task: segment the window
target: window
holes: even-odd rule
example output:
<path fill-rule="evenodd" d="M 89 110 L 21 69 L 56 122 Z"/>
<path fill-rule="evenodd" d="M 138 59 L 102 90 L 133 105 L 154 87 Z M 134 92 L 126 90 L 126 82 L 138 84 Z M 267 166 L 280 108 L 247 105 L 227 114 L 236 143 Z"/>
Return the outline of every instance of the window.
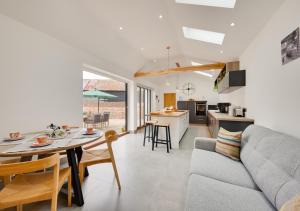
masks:
<path fill-rule="evenodd" d="M 175 0 L 177 4 L 178 3 L 184 4 L 199 5 L 206 6 L 219 7 L 230 8 L 234 8 L 236 3 L 236 0 L 203 0 Z"/>
<path fill-rule="evenodd" d="M 192 39 L 205 42 L 221 45 L 222 45 L 224 40 L 225 34 L 216 32 L 208 31 L 200 29 L 191 28 L 183 26 L 182 28 L 184 35 L 185 38 Z"/>
<path fill-rule="evenodd" d="M 83 71 L 83 122 L 85 127 L 92 126 L 99 128 L 103 130 L 107 130 L 112 129 L 121 132 L 127 131 L 127 108 L 127 96 L 128 88 L 127 83 L 120 81 L 114 80 L 105 76 L 86 71 Z"/>

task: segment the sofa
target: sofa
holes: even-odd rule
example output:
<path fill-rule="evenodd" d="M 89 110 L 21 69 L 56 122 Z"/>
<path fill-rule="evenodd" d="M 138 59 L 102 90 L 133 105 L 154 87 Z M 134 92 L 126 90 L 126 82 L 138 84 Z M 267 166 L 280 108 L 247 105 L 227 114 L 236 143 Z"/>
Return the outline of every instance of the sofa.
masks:
<path fill-rule="evenodd" d="M 192 153 L 191 164 L 188 180 L 185 208 L 186 211 L 269 211 L 280 210 L 283 204 L 300 193 L 300 140 L 291 136 L 283 134 L 261 126 L 251 125 L 242 133 L 240 161 L 236 161 L 215 152 L 216 139 L 207 138 L 195 138 L 195 148 Z"/>

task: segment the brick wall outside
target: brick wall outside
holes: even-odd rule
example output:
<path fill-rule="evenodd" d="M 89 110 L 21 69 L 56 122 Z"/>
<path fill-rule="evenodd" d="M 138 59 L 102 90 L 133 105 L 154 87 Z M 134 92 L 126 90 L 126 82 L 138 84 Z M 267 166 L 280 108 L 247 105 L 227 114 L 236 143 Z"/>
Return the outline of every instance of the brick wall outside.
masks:
<path fill-rule="evenodd" d="M 105 112 L 109 112 L 111 113 L 110 116 L 111 119 L 125 119 L 125 102 L 100 102 L 99 107 L 99 112 L 101 113 Z M 83 103 L 83 112 L 91 112 L 94 114 L 98 112 L 97 100 L 96 99 L 92 100 L 85 100 L 84 98 Z"/>
<path fill-rule="evenodd" d="M 83 89 L 86 90 L 92 90 L 96 89 L 104 91 L 106 90 L 115 91 L 125 91 L 125 83 L 110 79 L 106 80 L 83 80 Z M 99 110 L 100 113 L 106 112 L 110 112 L 110 119 L 125 119 L 125 102 L 116 102 L 100 101 Z M 97 98 L 83 98 L 83 112 L 91 112 L 94 114 L 98 113 L 98 102 Z"/>

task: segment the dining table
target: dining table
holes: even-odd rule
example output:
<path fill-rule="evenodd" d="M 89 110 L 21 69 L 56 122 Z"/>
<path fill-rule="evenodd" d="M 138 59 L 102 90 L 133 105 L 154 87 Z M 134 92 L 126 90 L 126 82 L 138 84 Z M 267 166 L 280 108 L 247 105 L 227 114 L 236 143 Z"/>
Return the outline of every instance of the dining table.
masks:
<path fill-rule="evenodd" d="M 87 135 L 84 128 L 78 128 L 76 129 L 71 129 L 66 136 L 58 139 L 53 139 L 53 143 L 49 145 L 41 147 L 34 147 L 33 143 L 36 142 L 36 138 L 42 135 L 43 132 L 23 134 L 24 138 L 20 140 L 12 141 L 6 138 L 0 138 L 0 158 L 2 159 L 5 157 L 19 157 L 21 162 L 29 161 L 36 155 L 41 156 L 46 156 L 47 154 L 58 153 L 66 153 L 69 167 L 71 168 L 73 193 L 74 194 L 73 201 L 79 206 L 83 206 L 84 202 L 84 198 L 82 192 L 79 176 L 78 163 L 80 162 L 83 152 L 83 146 L 88 145 L 103 139 L 103 132 L 99 130 L 95 131 L 95 133 L 91 135 Z"/>

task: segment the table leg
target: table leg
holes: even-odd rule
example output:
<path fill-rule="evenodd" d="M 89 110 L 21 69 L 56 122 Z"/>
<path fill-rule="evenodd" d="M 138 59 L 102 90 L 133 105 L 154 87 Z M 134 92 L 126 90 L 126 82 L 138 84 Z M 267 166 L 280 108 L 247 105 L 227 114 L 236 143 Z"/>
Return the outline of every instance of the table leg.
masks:
<path fill-rule="evenodd" d="M 77 159 L 78 163 L 80 163 L 82 156 L 83 152 L 82 147 L 77 147 L 76 149 L 75 147 L 76 156 L 77 154 Z M 89 176 L 89 173 L 87 167 L 85 169 L 84 175 L 85 177 Z"/>
<path fill-rule="evenodd" d="M 83 206 L 84 202 L 81 186 L 79 176 L 79 172 L 77 163 L 76 158 L 76 154 L 74 149 L 68 149 L 67 152 L 68 161 L 70 168 L 71 166 L 72 180 L 72 184 L 74 195 L 74 202 L 79 206 Z"/>

